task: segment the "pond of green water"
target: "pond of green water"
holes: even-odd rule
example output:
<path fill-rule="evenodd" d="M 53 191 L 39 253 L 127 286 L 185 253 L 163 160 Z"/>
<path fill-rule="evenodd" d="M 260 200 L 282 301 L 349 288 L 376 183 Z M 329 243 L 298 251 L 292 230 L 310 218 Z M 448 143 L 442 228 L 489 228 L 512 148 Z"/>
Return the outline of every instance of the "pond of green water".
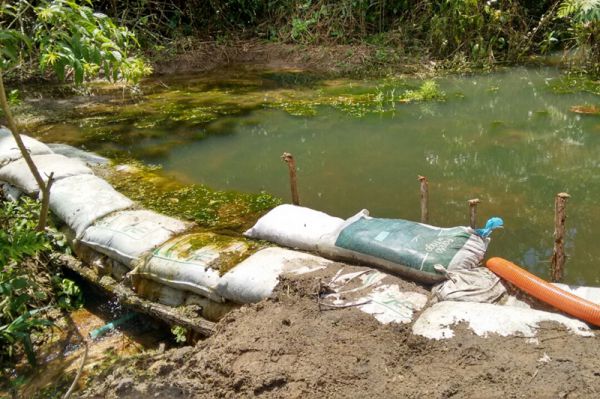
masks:
<path fill-rule="evenodd" d="M 366 207 L 372 216 L 420 219 L 418 174 L 427 176 L 430 182 L 430 223 L 441 226 L 468 224 L 468 199 L 480 197 L 479 222 L 496 215 L 505 219 L 506 230 L 494 234 L 489 254 L 505 257 L 547 279 L 553 240 L 554 195 L 565 190 L 573 197 L 568 202 L 566 283 L 600 285 L 600 212 L 600 117 L 572 113 L 571 106 L 598 103 L 598 95 L 580 90 L 560 90 L 562 79 L 557 70 L 516 68 L 494 74 L 436 79 L 439 89 L 423 96 L 422 81 L 397 79 L 369 81 L 343 79 L 329 80 L 298 73 L 231 71 L 215 76 L 176 77 L 147 83 L 142 100 L 135 103 L 103 102 L 78 110 L 71 121 L 55 124 L 40 134 L 46 141 L 64 141 L 109 154 L 126 154 L 156 165 L 186 181 L 203 183 L 215 188 L 255 192 L 262 190 L 289 199 L 288 172 L 280 157 L 284 151 L 293 153 L 297 161 L 301 204 L 345 218 Z"/>

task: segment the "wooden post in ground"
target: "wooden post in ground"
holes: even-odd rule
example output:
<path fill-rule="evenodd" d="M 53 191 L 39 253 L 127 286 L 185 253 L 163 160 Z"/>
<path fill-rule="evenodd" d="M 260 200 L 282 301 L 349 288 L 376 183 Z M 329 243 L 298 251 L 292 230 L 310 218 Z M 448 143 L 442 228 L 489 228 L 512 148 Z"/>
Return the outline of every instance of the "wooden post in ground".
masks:
<path fill-rule="evenodd" d="M 551 261 L 551 282 L 559 282 L 562 280 L 566 258 L 564 247 L 565 226 L 566 214 L 566 205 L 567 199 L 571 197 L 566 193 L 558 193 L 555 198 L 555 219 L 554 242 L 553 254 Z"/>
<path fill-rule="evenodd" d="M 428 181 L 426 177 L 419 174 L 418 179 L 420 183 L 420 188 L 421 210 L 421 223 L 428 223 L 429 219 L 429 215 L 428 204 L 429 198 Z"/>
<path fill-rule="evenodd" d="M 296 164 L 292 154 L 288 153 L 289 152 L 284 152 L 281 159 L 287 163 L 289 171 L 290 184 L 291 188 L 292 202 L 295 205 L 299 205 L 299 196 L 298 192 L 297 183 Z"/>
<path fill-rule="evenodd" d="M 472 199 L 468 200 L 470 217 L 470 227 L 474 229 L 476 228 L 477 211 L 477 207 L 478 205 L 481 201 L 480 200 L 476 198 L 477 199 Z"/>

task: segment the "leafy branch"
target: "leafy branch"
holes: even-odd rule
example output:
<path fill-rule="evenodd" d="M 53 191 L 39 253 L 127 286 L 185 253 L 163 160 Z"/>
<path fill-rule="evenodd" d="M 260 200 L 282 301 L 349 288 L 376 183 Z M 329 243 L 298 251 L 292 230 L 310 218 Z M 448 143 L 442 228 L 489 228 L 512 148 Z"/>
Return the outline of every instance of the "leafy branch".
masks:
<path fill-rule="evenodd" d="M 42 177 L 20 136 L 18 127 L 11 112 L 4 85 L 4 72 L 18 63 L 23 49 L 27 51 L 31 57 L 38 57 L 39 65 L 43 71 L 51 68 L 59 79 L 63 81 L 69 76 L 76 85 L 83 84 L 85 80 L 99 77 L 115 81 L 121 79 L 130 84 L 136 84 L 144 76 L 151 73 L 151 69 L 142 58 L 135 55 L 138 45 L 135 35 L 126 28 L 118 26 L 107 16 L 93 11 L 91 0 L 82 0 L 83 6 L 74 0 L 55 0 L 50 2 L 42 1 L 40 6 L 35 7 L 36 22 L 32 31 L 27 34 L 13 28 L 0 29 L 0 103 L 9 128 L 17 145 L 41 192 L 42 208 L 37 229 L 41 231 L 45 230 L 49 205 L 50 190 L 53 182 L 52 175 Z M 0 12 L 1 19 L 21 18 L 14 10 L 8 7 L 1 7 Z"/>

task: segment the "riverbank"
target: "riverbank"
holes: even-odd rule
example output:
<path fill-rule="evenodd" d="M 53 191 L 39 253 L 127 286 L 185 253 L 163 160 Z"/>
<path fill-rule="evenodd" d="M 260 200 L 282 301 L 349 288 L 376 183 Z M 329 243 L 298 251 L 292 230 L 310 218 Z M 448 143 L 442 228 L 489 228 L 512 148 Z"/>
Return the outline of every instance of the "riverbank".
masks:
<path fill-rule="evenodd" d="M 424 56 L 406 55 L 399 48 L 392 46 L 371 45 L 367 43 L 318 45 L 279 43 L 256 39 L 237 40 L 230 43 L 219 43 L 215 41 L 205 41 L 189 38 L 177 41 L 171 50 L 165 49 L 157 53 L 150 53 L 150 58 L 153 62 L 154 76 L 210 72 L 220 68 L 227 68 L 245 66 L 257 69 L 299 71 L 333 77 L 379 77 L 391 74 L 407 74 L 423 76 L 431 76 L 443 65 Z M 455 71 L 470 70 L 466 64 L 461 69 L 458 65 Z"/>
<path fill-rule="evenodd" d="M 197 344 L 161 353 L 152 353 L 121 360 L 89 383 L 81 398 L 142 398 L 152 394 L 158 397 L 199 398 L 259 397 L 270 398 L 358 398 L 362 397 L 503 398 L 593 398 L 600 392 L 600 379 L 597 371 L 600 366 L 600 337 L 583 338 L 566 332 L 556 325 L 546 323 L 540 328 L 536 343 L 525 337 L 492 335 L 486 338 L 477 336 L 463 326 L 458 327 L 454 338 L 447 340 L 429 340 L 411 333 L 411 324 L 380 324 L 371 316 L 355 308 L 324 310 L 317 303 L 320 282 L 325 276 L 309 276 L 284 279 L 271 299 L 233 311 L 219 323 L 215 335 Z M 420 292 L 427 292 L 411 283 L 403 283 Z"/>

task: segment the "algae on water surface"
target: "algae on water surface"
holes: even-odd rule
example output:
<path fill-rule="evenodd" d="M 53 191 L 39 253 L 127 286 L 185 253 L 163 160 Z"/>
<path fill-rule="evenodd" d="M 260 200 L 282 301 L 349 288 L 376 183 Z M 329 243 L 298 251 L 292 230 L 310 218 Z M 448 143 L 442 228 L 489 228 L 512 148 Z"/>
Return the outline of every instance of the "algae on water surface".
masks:
<path fill-rule="evenodd" d="M 143 86 L 145 94 L 133 97 L 120 94 L 85 97 L 80 96 L 59 101 L 27 100 L 17 110 L 20 122 L 39 137 L 48 142 L 61 142 L 87 148 L 108 156 L 133 156 L 139 159 L 162 158 L 174 147 L 216 134 L 229 134 L 233 129 L 227 122 L 226 116 L 241 116 L 259 109 L 280 109 L 294 116 L 315 116 L 319 107 L 328 106 L 354 116 L 362 117 L 372 113 L 391 112 L 398 104 L 415 101 L 442 101 L 446 97 L 434 81 L 421 82 L 400 77 L 392 77 L 376 80 L 331 79 L 308 73 L 284 71 L 229 71 L 214 75 L 175 77 L 165 80 L 146 81 Z M 100 86 L 92 90 L 101 90 Z"/>
<path fill-rule="evenodd" d="M 145 166 L 136 162 L 134 166 L 121 167 L 96 168 L 98 172 L 105 178 L 118 190 L 135 201 L 148 208 L 174 217 L 178 217 L 194 221 L 203 227 L 218 230 L 229 230 L 241 232 L 250 227 L 261 215 L 281 203 L 280 199 L 266 193 L 246 193 L 214 190 L 200 184 L 186 184 L 170 176 L 161 173 L 160 168 Z"/>

